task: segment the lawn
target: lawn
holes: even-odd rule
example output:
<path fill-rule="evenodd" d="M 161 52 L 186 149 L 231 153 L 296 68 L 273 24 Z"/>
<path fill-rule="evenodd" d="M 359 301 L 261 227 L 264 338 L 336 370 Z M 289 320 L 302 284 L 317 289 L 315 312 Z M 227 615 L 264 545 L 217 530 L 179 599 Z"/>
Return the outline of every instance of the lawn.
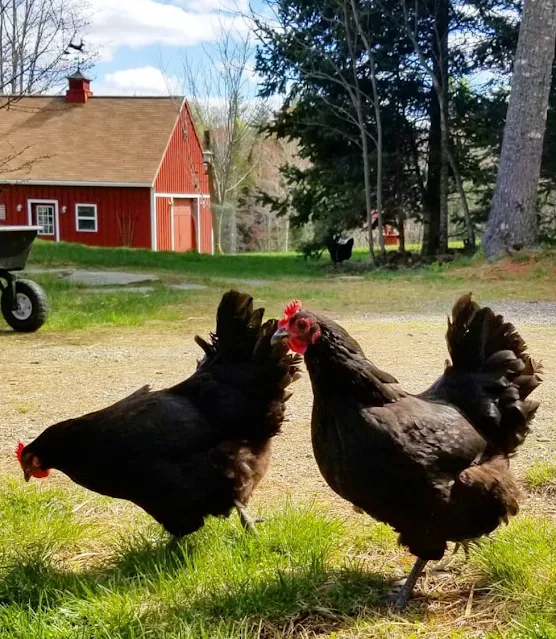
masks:
<path fill-rule="evenodd" d="M 156 274 L 161 279 L 152 292 L 91 294 L 86 288 L 73 286 L 62 280 L 45 275 L 32 276 L 47 290 L 52 306 L 49 330 L 71 330 L 97 324 L 132 325 L 151 320 L 174 320 L 189 316 L 211 316 L 223 291 L 233 287 L 249 291 L 264 303 L 270 313 L 279 314 L 286 300 L 296 297 L 313 310 L 337 313 L 383 313 L 420 312 L 430 310 L 431 304 L 439 312 L 447 312 L 457 295 L 471 290 L 483 302 L 504 299 L 533 300 L 556 300 L 556 288 L 553 284 L 556 271 L 556 252 L 521 256 L 488 265 L 481 257 L 461 258 L 453 263 L 400 271 L 353 271 L 353 264 L 364 262 L 367 256 L 361 250 L 355 253 L 353 263 L 334 269 L 326 258 L 318 262 L 305 260 L 296 254 L 248 254 L 229 256 L 213 256 L 128 249 L 89 248 L 79 245 L 38 241 L 33 249 L 30 266 L 133 270 Z M 169 288 L 170 284 L 185 282 L 207 285 L 205 291 L 180 291 Z"/>
<path fill-rule="evenodd" d="M 243 532 L 235 515 L 226 520 L 209 519 L 207 525 L 172 550 L 160 528 L 131 505 L 95 496 L 78 488 L 35 483 L 27 487 L 11 479 L 0 483 L 0 536 L 3 558 L 0 568 L 0 635 L 16 639 L 139 639 L 265 639 L 285 637 L 375 638 L 488 636 L 480 630 L 490 630 L 488 637 L 554 637 L 556 617 L 556 527 L 552 521 L 523 517 L 474 549 L 469 565 L 455 567 L 456 580 L 430 588 L 427 604 L 421 597 L 413 601 L 402 615 L 395 615 L 386 601 L 400 556 L 392 530 L 362 517 L 359 524 L 343 521 L 316 504 L 295 506 L 287 503 L 266 512 L 257 538 Z"/>

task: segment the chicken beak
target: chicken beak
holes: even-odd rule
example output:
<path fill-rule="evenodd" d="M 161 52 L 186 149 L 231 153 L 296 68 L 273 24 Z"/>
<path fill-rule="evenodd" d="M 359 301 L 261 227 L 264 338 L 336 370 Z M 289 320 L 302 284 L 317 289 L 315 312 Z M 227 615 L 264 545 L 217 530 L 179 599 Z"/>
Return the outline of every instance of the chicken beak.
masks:
<path fill-rule="evenodd" d="M 31 471 L 28 469 L 24 469 L 24 476 L 25 482 L 29 482 L 29 481 L 31 477 Z"/>
<path fill-rule="evenodd" d="M 279 327 L 272 336 L 270 341 L 271 345 L 275 345 L 279 342 L 289 339 L 289 335 L 287 327 Z"/>

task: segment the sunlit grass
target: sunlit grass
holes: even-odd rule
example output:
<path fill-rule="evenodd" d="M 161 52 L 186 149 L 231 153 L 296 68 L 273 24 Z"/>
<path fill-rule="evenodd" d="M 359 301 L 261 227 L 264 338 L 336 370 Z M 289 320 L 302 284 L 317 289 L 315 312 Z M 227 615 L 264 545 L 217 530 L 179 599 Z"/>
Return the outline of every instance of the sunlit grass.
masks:
<path fill-rule="evenodd" d="M 271 637 L 395 637 L 471 637 L 460 627 L 462 611 L 452 610 L 440 600 L 435 604 L 439 614 L 426 614 L 423 603 L 411 603 L 402 617 L 394 615 L 387 605 L 393 571 L 403 556 L 396 548 L 394 531 L 363 516 L 347 524 L 320 506 L 285 504 L 266 507 L 257 539 L 243 531 L 234 514 L 227 520 L 209 518 L 205 527 L 172 549 L 160 527 L 133 505 L 100 497 L 67 483 L 60 485 L 56 479 L 25 485 L 21 479 L 4 479 L 0 485 L 0 635 L 16 639 L 133 638 L 169 638 L 264 639 Z M 522 516 L 473 550 L 470 567 L 482 589 L 491 591 L 480 604 L 482 627 L 489 637 L 551 637 L 556 619 L 556 525 L 552 521 Z"/>
<path fill-rule="evenodd" d="M 535 463 L 527 469 L 524 480 L 526 487 L 533 491 L 542 492 L 556 490 L 556 464 L 543 461 L 540 461 Z"/>

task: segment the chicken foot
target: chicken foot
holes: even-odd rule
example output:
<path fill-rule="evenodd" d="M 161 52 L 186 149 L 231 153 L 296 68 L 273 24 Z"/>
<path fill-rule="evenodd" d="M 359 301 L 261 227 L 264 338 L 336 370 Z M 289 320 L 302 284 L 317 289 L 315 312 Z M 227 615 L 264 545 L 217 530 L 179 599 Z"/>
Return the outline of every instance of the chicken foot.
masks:
<path fill-rule="evenodd" d="M 463 549 L 464 554 L 465 558 L 465 563 L 469 562 L 470 552 L 470 541 L 462 541 L 460 542 L 456 542 L 453 551 L 448 559 L 442 562 L 436 567 L 435 572 L 443 572 L 448 570 L 451 566 L 456 557 L 457 554 L 460 549 Z"/>
<path fill-rule="evenodd" d="M 237 499 L 234 503 L 239 516 L 242 527 L 247 531 L 258 537 L 258 533 L 255 525 L 255 521 L 250 513 L 248 508 L 246 504 L 244 504 Z"/>
<path fill-rule="evenodd" d="M 401 611 L 405 606 L 413 590 L 418 579 L 422 573 L 427 561 L 419 558 L 418 557 L 411 571 L 404 584 L 397 595 L 394 600 L 394 607 L 397 611 Z"/>

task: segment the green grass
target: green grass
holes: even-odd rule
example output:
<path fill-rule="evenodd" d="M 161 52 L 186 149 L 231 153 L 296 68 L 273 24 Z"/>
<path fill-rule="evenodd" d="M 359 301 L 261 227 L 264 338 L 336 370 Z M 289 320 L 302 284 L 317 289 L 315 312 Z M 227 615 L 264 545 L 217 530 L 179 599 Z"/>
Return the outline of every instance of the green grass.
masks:
<path fill-rule="evenodd" d="M 279 278 L 316 277 L 324 275 L 323 262 L 310 261 L 291 253 L 275 253 L 271 254 L 255 253 L 235 255 L 212 256 L 192 252 L 182 253 L 120 248 L 100 248 L 68 243 L 55 244 L 38 240 L 33 247 L 32 262 L 44 266 L 64 266 L 70 264 L 82 267 L 167 271 L 205 278 L 222 277 L 260 278 L 264 279 Z M 365 253 L 358 252 L 354 259 L 365 260 Z"/>
<path fill-rule="evenodd" d="M 514 617 L 513 629 L 504 636 L 527 639 L 556 639 L 556 527 L 554 521 L 522 516 L 508 528 L 498 533 L 496 543 L 482 543 L 473 559 L 483 571 L 489 582 L 494 585 L 493 594 L 497 597 L 506 617 Z"/>
<path fill-rule="evenodd" d="M 422 603 L 412 603 L 401 619 L 390 612 L 386 604 L 393 570 L 400 560 L 393 531 L 364 517 L 347 525 L 320 507 L 291 505 L 265 512 L 266 521 L 259 525 L 259 539 L 243 533 L 234 514 L 227 520 L 209 519 L 206 526 L 171 550 L 161 529 L 135 507 L 50 480 L 26 485 L 20 480 L 4 479 L 0 484 L 0 551 L 0 636 L 16 639 L 163 639 L 267 639 L 271 637 L 452 637 L 474 636 L 461 631 L 462 610 L 429 614 Z M 492 637 L 551 637 L 556 619 L 556 525 L 551 521 L 522 517 L 473 551 L 471 569 L 489 595 L 480 602 L 482 629 Z M 450 603 L 438 601 L 437 611 Z"/>
<path fill-rule="evenodd" d="M 43 287 L 47 293 L 50 307 L 50 314 L 48 322 L 48 330 L 72 330 L 85 328 L 92 325 L 131 326 L 139 324 L 147 320 L 174 320 L 183 319 L 185 309 L 198 307 L 203 298 L 202 291 L 181 291 L 157 284 L 150 285 L 154 290 L 148 293 L 126 292 L 110 292 L 104 293 L 92 292 L 84 286 L 76 286 L 62 279 L 36 274 L 31 278 Z"/>
<path fill-rule="evenodd" d="M 269 514 L 258 539 L 244 533 L 234 516 L 227 521 L 211 519 L 205 528 L 183 541 L 176 550 L 170 550 L 158 526 L 134 509 L 126 527 L 115 534 L 99 513 L 104 504 L 109 510 L 112 501 L 93 497 L 99 512 L 72 513 L 72 498 L 76 505 L 91 496 L 80 490 L 27 487 L 13 481 L 4 485 L 0 495 L 0 508 L 3 524 L 0 534 L 4 556 L 0 570 L 0 628 L 14 638 L 128 637 L 196 637 L 233 638 L 261 636 L 263 627 L 270 633 L 297 616 L 307 616 L 306 623 L 335 624 L 342 615 L 356 615 L 363 607 L 375 605 L 384 598 L 385 584 L 381 576 L 361 572 L 357 567 L 338 560 L 338 548 L 347 532 L 342 523 L 312 508 L 286 507 L 280 514 Z M 82 561 L 93 554 L 95 561 Z"/>
<path fill-rule="evenodd" d="M 538 492 L 553 491 L 556 489 L 556 464 L 542 461 L 540 461 L 535 463 L 527 469 L 524 480 L 525 485 L 529 490 Z"/>
<path fill-rule="evenodd" d="M 556 267 L 556 254 L 549 252 L 535 257 L 519 255 L 517 259 L 489 265 L 480 256 L 461 258 L 454 263 L 400 271 L 380 270 L 354 273 L 351 267 L 334 269 L 325 259 L 320 262 L 307 261 L 294 254 L 248 254 L 229 256 L 210 256 L 193 253 L 155 253 L 145 250 L 93 248 L 74 244 L 37 242 L 33 249 L 31 265 L 46 267 L 79 267 L 89 269 L 144 270 L 159 277 L 161 281 L 150 293 L 125 292 L 94 294 L 85 289 L 47 275 L 33 275 L 32 279 L 43 285 L 51 302 L 52 310 L 46 330 L 74 330 L 96 325 L 135 325 L 152 320 L 174 320 L 194 317 L 211 320 L 222 293 L 232 287 L 251 292 L 272 316 L 279 315 L 287 301 L 294 297 L 301 299 L 306 307 L 316 311 L 346 314 L 424 312 L 431 310 L 445 314 L 460 294 L 471 290 L 479 300 L 490 301 L 501 299 L 556 300 L 556 289 L 553 284 Z M 180 291 L 170 288 L 170 283 L 200 283 L 209 287 L 202 291 Z M 365 251 L 355 251 L 354 262 L 366 260 Z M 243 280 L 260 280 L 255 285 Z"/>

